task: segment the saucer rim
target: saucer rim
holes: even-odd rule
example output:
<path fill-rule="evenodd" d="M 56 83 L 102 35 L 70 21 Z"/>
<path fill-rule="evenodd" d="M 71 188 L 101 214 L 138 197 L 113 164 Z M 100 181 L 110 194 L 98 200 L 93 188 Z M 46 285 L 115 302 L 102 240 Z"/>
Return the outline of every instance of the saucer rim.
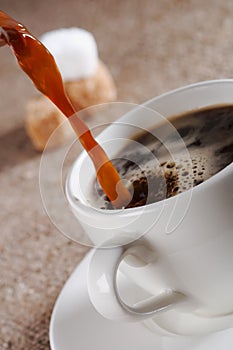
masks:
<path fill-rule="evenodd" d="M 81 275 L 81 267 L 85 264 L 89 263 L 94 249 L 91 249 L 75 268 L 64 284 L 58 296 L 54 305 L 50 320 L 49 331 L 49 338 L 51 350 L 61 350 L 56 340 L 56 323 L 58 316 L 60 319 L 59 310 L 60 308 L 64 308 L 64 306 L 67 301 L 64 302 L 63 298 L 68 289 L 69 288 L 73 289 L 73 278 L 80 273 Z M 231 335 L 232 343 L 227 343 L 223 346 L 231 346 L 224 350 L 231 350 L 233 346 L 233 332 L 233 328 L 228 329 L 223 331 L 214 333 L 204 336 L 181 336 L 171 333 L 166 330 L 162 330 L 161 334 L 155 334 L 151 331 L 145 325 L 141 324 L 143 333 L 145 330 L 145 334 L 152 334 L 153 337 L 161 339 L 176 339 L 192 341 L 196 344 L 191 344 L 191 348 L 188 350 L 205 350 L 209 349 L 209 343 L 213 343 L 213 339 L 220 336 L 221 339 L 225 338 L 228 333 Z M 217 344 L 220 345 L 212 350 L 221 350 L 223 345 Z M 171 349 L 176 350 L 176 345 Z M 178 346 L 178 349 L 180 350 L 180 346 Z"/>

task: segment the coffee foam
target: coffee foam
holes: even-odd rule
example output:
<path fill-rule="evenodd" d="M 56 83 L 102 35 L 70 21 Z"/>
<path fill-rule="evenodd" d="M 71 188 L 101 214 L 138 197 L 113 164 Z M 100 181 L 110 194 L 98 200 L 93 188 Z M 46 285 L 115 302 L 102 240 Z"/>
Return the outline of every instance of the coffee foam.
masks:
<path fill-rule="evenodd" d="M 119 154 L 119 158 L 112 161 L 122 177 L 129 184 L 134 185 L 134 190 L 138 191 L 141 185 L 142 191 L 141 196 L 145 195 L 143 204 L 148 204 L 171 197 L 188 190 L 200 184 L 218 172 L 233 161 L 233 106 L 224 106 L 213 109 L 199 111 L 195 112 L 175 118 L 171 121 L 178 131 L 184 142 L 188 150 L 188 157 L 182 155 L 182 151 L 179 147 L 179 143 L 175 134 L 169 134 L 164 144 L 154 137 L 152 133 L 146 133 L 135 139 L 139 146 L 128 146 Z M 94 193 L 91 200 L 92 204 L 99 208 L 105 208 L 112 209 L 111 205 L 96 182 Z M 167 126 L 165 125 L 156 129 L 157 135 L 165 134 L 163 129 Z M 146 147 L 147 152 L 141 150 L 140 143 Z M 146 187 L 145 182 L 148 186 L 148 197 L 146 193 Z M 172 156 L 168 149 L 173 151 Z"/>

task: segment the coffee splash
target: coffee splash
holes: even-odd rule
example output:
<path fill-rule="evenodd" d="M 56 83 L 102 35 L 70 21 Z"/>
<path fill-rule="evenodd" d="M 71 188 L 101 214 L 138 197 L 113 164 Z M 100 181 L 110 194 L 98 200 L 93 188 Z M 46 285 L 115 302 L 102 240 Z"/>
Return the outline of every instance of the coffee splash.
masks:
<path fill-rule="evenodd" d="M 175 149 L 177 137 L 176 133 L 169 133 L 163 145 L 153 134 L 160 135 L 166 134 L 167 124 L 161 125 L 150 132 L 145 133 L 135 138 L 136 143 L 130 146 L 125 147 L 113 162 L 121 175 L 131 183 L 134 189 L 134 195 L 132 200 L 128 207 L 137 207 L 142 205 L 149 204 L 174 196 L 190 189 L 204 182 L 230 164 L 233 160 L 233 106 L 219 106 L 198 110 L 174 117 L 169 120 L 176 129 L 183 140 L 189 152 L 190 159 L 184 158 L 179 150 Z M 93 192 L 91 196 L 93 205 L 103 209 L 114 209 L 97 184 L 93 184 Z M 144 154 L 140 145 L 145 146 L 147 150 Z M 174 150 L 172 157 L 167 149 Z"/>

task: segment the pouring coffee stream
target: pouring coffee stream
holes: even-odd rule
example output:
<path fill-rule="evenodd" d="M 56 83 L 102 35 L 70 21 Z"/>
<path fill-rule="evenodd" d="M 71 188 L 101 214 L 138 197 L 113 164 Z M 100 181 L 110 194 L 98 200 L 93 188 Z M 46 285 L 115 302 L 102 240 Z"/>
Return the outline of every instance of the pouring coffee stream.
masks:
<path fill-rule="evenodd" d="M 63 113 L 69 120 L 81 143 L 84 148 L 88 153 L 93 163 L 96 170 L 97 178 L 106 195 L 112 203 L 115 208 L 119 208 L 126 207 L 131 200 L 131 195 L 129 191 L 123 183 L 117 171 L 111 162 L 103 149 L 94 138 L 87 125 L 80 119 L 71 102 L 66 94 L 60 72 L 53 57 L 43 44 L 34 37 L 30 33 L 24 26 L 13 19 L 1 10 L 0 13 L 0 46 L 7 44 L 12 48 L 15 56 L 21 68 L 29 77 L 33 82 L 37 89 L 50 99 Z"/>

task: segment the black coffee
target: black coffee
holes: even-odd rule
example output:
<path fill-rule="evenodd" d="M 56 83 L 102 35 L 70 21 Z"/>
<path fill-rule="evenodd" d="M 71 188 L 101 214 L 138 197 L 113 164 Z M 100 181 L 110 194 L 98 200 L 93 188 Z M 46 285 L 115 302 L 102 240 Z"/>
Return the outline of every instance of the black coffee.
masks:
<path fill-rule="evenodd" d="M 131 201 L 127 207 L 136 207 L 156 202 L 176 195 L 198 185 L 218 172 L 228 165 L 233 161 L 233 106 L 217 106 L 190 112 L 174 117 L 169 120 L 178 132 L 187 148 L 188 153 L 183 153 L 176 133 L 167 128 L 167 123 L 162 124 L 149 132 L 143 133 L 135 137 L 136 143 L 130 144 L 119 153 L 117 158 L 112 160 L 122 178 L 126 179 L 130 185 L 133 196 Z M 91 197 L 95 199 L 92 204 L 97 207 L 105 209 L 113 209 L 111 204 L 101 190 L 96 182 L 93 187 L 95 194 Z M 145 145 L 142 149 L 141 145 Z"/>

